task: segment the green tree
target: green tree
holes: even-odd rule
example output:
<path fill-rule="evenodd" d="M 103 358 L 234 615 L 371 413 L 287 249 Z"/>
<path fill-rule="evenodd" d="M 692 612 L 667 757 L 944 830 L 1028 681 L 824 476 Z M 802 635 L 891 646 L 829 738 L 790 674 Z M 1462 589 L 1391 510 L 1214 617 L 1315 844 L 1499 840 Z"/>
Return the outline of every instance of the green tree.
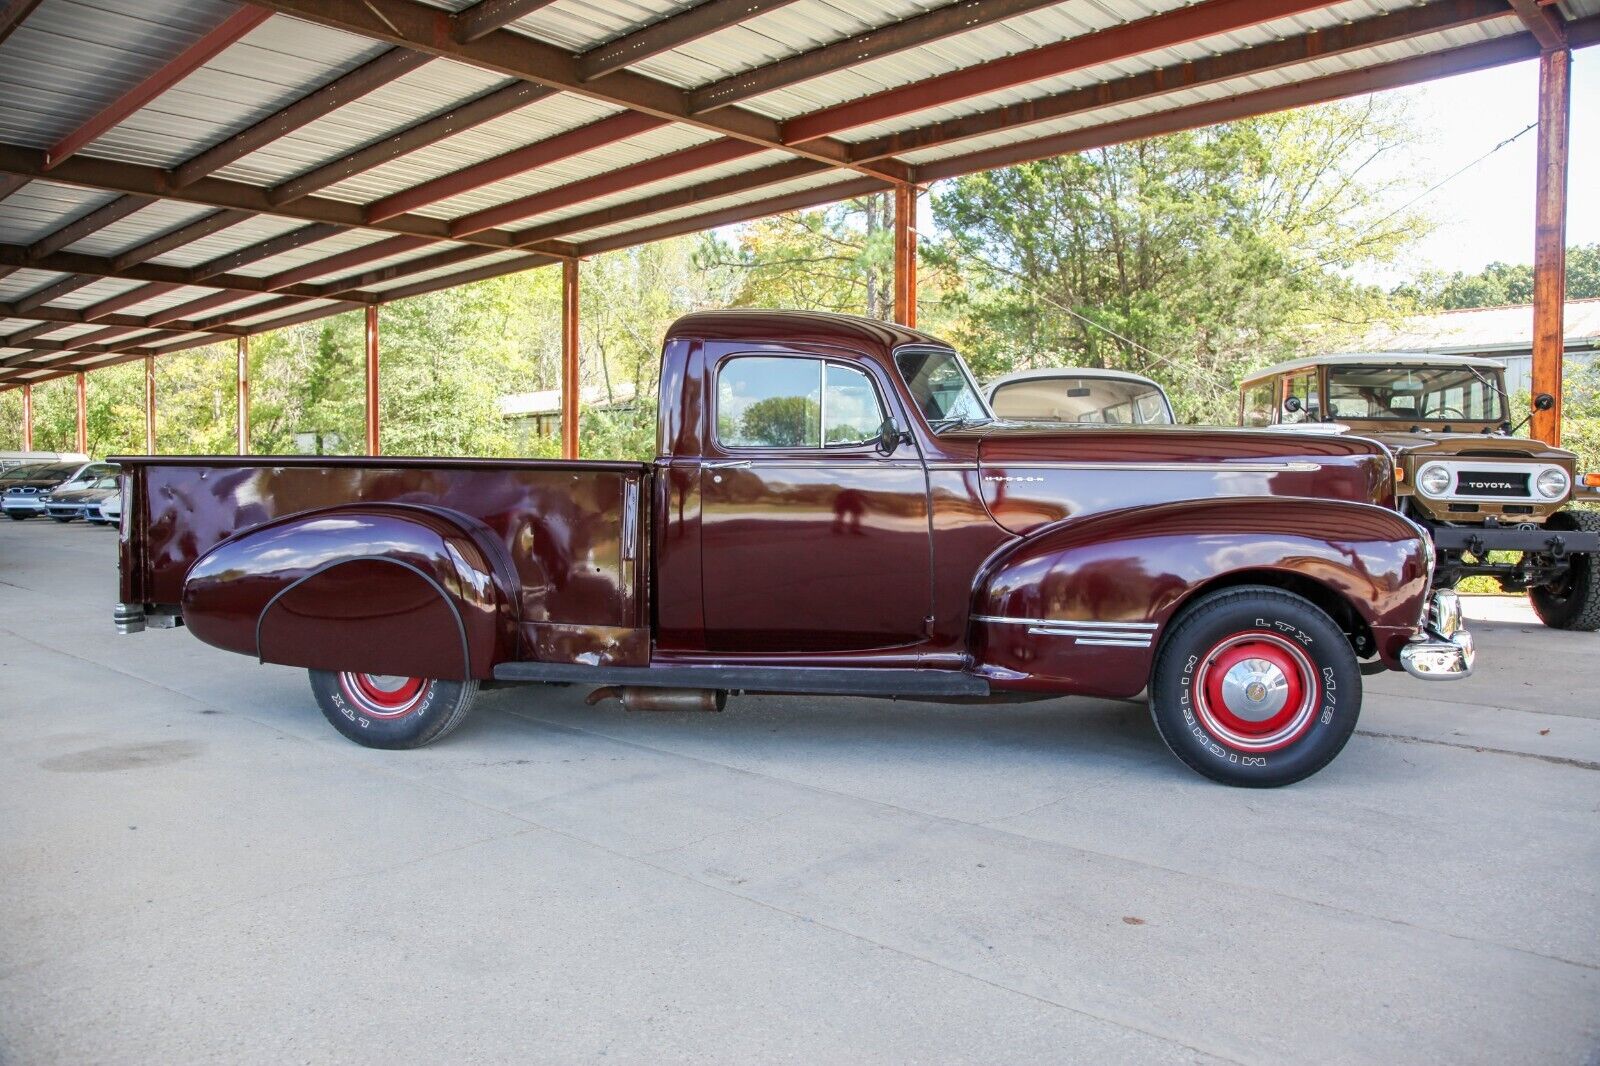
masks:
<path fill-rule="evenodd" d="M 1429 228 L 1422 217 L 1385 211 L 1397 182 L 1373 177 L 1372 161 L 1408 142 L 1401 118 L 1380 103 L 1309 108 L 961 178 L 936 193 L 933 212 L 947 238 L 928 257 L 967 279 L 949 297 L 960 318 L 952 330 L 981 377 L 1015 368 L 1070 364 L 1113 367 L 1146 373 L 1167 385 L 1182 418 L 1231 422 L 1235 383 L 1242 371 L 1331 344 L 1401 310 L 1398 300 L 1349 279 L 1354 269 L 1388 262 Z"/>
<path fill-rule="evenodd" d="M 1531 264 L 1507 264 L 1496 260 L 1476 273 L 1457 273 L 1425 272 L 1415 281 L 1397 287 L 1395 293 L 1413 300 L 1422 308 L 1443 310 L 1525 304 L 1532 301 L 1533 277 Z M 1600 298 L 1600 241 L 1593 244 L 1570 246 L 1566 254 L 1566 295 L 1569 300 Z"/>

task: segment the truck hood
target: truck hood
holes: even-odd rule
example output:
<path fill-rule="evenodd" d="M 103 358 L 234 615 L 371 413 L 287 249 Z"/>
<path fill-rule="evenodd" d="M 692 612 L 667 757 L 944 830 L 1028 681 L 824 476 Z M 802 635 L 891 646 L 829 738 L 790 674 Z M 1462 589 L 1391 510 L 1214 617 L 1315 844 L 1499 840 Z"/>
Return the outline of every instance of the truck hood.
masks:
<path fill-rule="evenodd" d="M 1411 459 L 1419 463 L 1431 458 L 1462 456 L 1481 458 L 1495 458 L 1509 461 L 1524 460 L 1548 462 L 1564 462 L 1570 470 L 1576 459 L 1575 453 L 1547 445 L 1540 441 L 1491 433 L 1461 433 L 1363 432 L 1364 437 L 1382 442 L 1398 459 Z"/>
<path fill-rule="evenodd" d="M 1286 433 L 1204 427 L 1115 427 L 1057 426 L 1000 422 L 945 434 L 974 439 L 978 447 L 980 492 L 993 519 L 1013 533 L 1024 533 L 1062 520 L 1108 510 L 1158 505 L 1186 499 L 1271 495 L 1325 498 L 1392 506 L 1394 501 L 1393 464 L 1384 445 L 1353 434 Z"/>

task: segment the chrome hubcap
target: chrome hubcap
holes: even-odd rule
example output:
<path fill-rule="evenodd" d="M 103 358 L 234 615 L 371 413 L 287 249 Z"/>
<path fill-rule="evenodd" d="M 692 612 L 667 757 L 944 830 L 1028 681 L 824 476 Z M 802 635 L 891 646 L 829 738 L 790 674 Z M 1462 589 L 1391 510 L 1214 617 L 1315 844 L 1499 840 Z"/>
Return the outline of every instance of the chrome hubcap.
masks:
<path fill-rule="evenodd" d="M 384 675 L 364 674 L 364 679 L 368 687 L 381 693 L 396 693 L 408 685 L 412 680 L 408 677 L 397 675 Z"/>
<path fill-rule="evenodd" d="M 1271 661 L 1263 658 L 1247 658 L 1233 665 L 1224 675 L 1220 685 L 1223 702 L 1229 712 L 1243 720 L 1253 722 L 1266 721 L 1283 710 L 1288 698 L 1288 680 L 1283 670 Z"/>

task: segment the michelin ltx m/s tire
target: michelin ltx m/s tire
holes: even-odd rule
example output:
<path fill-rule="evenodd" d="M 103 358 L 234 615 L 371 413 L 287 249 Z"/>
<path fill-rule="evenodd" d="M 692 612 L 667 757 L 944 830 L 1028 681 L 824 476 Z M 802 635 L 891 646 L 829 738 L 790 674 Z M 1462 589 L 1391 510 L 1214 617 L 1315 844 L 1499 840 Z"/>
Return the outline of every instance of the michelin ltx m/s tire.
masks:
<path fill-rule="evenodd" d="M 1361 672 L 1347 637 L 1325 612 L 1303 597 L 1268 586 L 1243 586 L 1205 595 L 1181 613 L 1163 639 L 1149 686 L 1150 706 L 1156 728 L 1171 751 L 1188 766 L 1213 780 L 1241 787 L 1276 787 L 1297 782 L 1324 768 L 1343 748 L 1356 727 L 1362 697 Z"/>
<path fill-rule="evenodd" d="M 358 673 L 309 670 L 311 686 L 323 715 L 345 737 L 364 746 L 385 749 L 407 749 L 425 746 L 445 736 L 464 719 L 479 689 L 477 680 L 456 681 Z"/>

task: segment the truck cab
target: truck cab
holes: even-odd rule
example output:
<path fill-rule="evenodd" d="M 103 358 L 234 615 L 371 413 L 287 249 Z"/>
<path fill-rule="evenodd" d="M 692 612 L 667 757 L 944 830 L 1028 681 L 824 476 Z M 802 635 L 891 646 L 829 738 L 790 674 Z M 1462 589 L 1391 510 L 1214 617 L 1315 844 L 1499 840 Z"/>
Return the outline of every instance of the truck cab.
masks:
<path fill-rule="evenodd" d="M 1580 471 L 1576 454 L 1515 435 L 1502 362 L 1481 357 L 1381 352 L 1321 356 L 1272 366 L 1248 376 L 1241 384 L 1240 425 L 1318 432 L 1350 432 L 1381 442 L 1394 454 L 1397 474 L 1396 507 L 1428 530 L 1438 554 L 1436 583 L 1447 588 L 1469 575 L 1495 576 L 1510 591 L 1526 591 L 1540 620 L 1555 629 L 1600 630 L 1600 513 L 1577 506 L 1586 501 L 1600 502 L 1600 474 Z M 1517 553 L 1510 561 L 1490 557 L 1490 553 Z M 1554 402 L 1546 396 L 1533 398 L 1537 406 Z"/>
<path fill-rule="evenodd" d="M 1384 447 L 1360 438 L 1175 427 L 1045 426 L 996 418 L 955 349 L 932 335 L 872 320 L 799 312 L 703 312 L 679 320 L 664 338 L 656 459 L 650 463 L 412 458 L 128 457 L 119 627 L 184 624 L 208 644 L 309 670 L 318 706 L 342 734 L 373 747 L 412 747 L 438 739 L 461 719 L 478 684 L 585 684 L 633 709 L 719 709 L 731 693 L 804 693 L 959 701 L 1037 699 L 1072 694 L 1149 698 L 1156 729 L 1185 764 L 1227 784 L 1285 785 L 1325 766 L 1355 728 L 1363 672 L 1400 668 L 1427 680 L 1466 676 L 1474 654 L 1451 592 L 1429 597 L 1432 559 L 1421 529 L 1394 511 L 1393 465 Z"/>

